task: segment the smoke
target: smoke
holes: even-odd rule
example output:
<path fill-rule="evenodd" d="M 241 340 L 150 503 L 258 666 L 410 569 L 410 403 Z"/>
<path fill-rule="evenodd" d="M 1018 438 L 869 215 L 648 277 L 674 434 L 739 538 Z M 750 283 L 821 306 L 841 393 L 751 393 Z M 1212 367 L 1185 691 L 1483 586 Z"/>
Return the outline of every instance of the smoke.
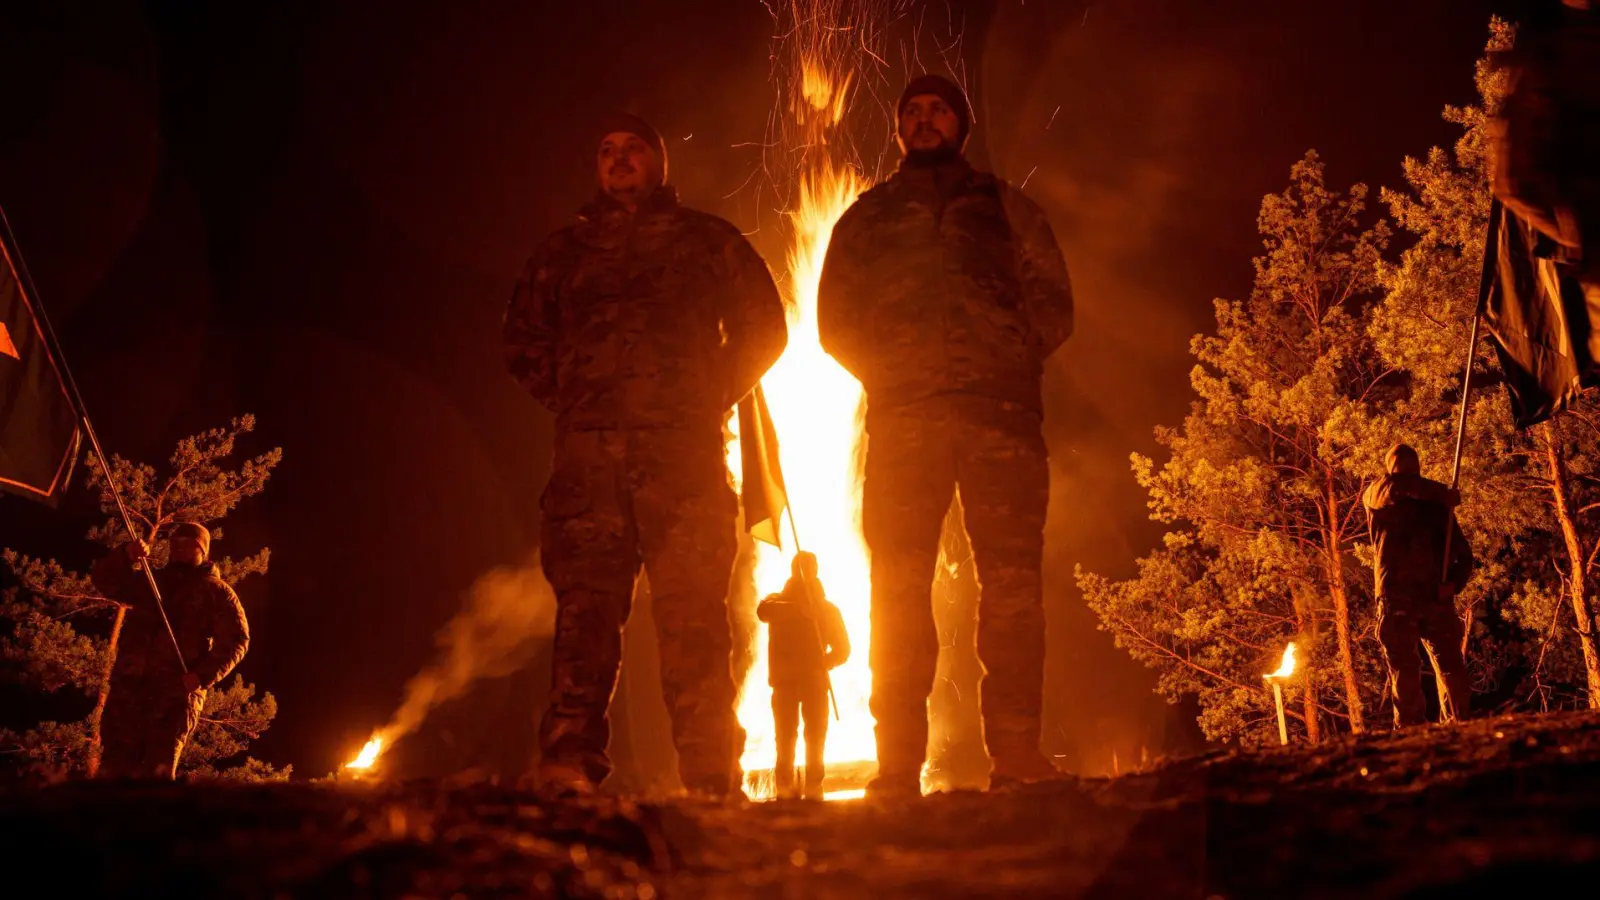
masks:
<path fill-rule="evenodd" d="M 507 676 L 521 668 L 530 659 L 538 642 L 548 639 L 554 632 L 555 604 L 553 592 L 543 575 L 537 551 L 524 565 L 498 567 L 480 576 L 467 592 L 462 609 L 436 633 L 437 658 L 405 684 L 403 700 L 387 726 L 379 733 L 387 746 L 416 730 L 438 706 L 462 695 L 477 681 Z"/>

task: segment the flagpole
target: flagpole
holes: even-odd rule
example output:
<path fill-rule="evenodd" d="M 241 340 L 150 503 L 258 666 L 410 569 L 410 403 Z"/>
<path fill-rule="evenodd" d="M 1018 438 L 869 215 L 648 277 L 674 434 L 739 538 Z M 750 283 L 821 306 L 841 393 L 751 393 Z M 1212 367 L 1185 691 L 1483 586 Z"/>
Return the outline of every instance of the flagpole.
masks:
<path fill-rule="evenodd" d="M 1499 199 L 1492 199 L 1480 279 L 1480 289 L 1474 311 L 1464 365 L 1463 382 L 1450 487 L 1454 488 L 1458 486 L 1466 430 L 1469 398 L 1475 349 L 1479 338 L 1482 318 L 1495 277 L 1495 267 L 1492 263 L 1496 257 L 1500 229 L 1501 205 Z M 1447 532 L 1446 544 L 1448 561 L 1449 536 Z"/>
<path fill-rule="evenodd" d="M 1450 484 L 1451 489 L 1458 488 L 1468 416 L 1473 364 L 1483 315 L 1495 276 L 1495 261 L 1500 230 L 1501 206 L 1499 199 L 1492 199 L 1480 278 L 1480 290 L 1475 305 L 1466 353 Z M 1453 530 L 1451 524 L 1454 515 L 1453 510 L 1447 510 L 1441 585 L 1448 576 Z"/>
<path fill-rule="evenodd" d="M 1501 205 L 1498 198 L 1492 198 L 1491 203 L 1480 277 L 1480 289 L 1475 305 L 1466 352 L 1450 483 L 1451 490 L 1458 490 L 1468 416 L 1473 364 L 1483 316 L 1495 277 L 1501 215 Z M 1445 517 L 1445 532 L 1441 565 L 1440 585 L 1448 584 L 1455 520 L 1453 508 L 1447 506 Z M 1434 659 L 1435 678 L 1443 696 L 1448 694 L 1447 687 Z M 1454 710 L 1454 698 L 1446 698 L 1445 705 Z M 1470 617 L 1467 623 L 1467 634 L 1470 635 Z M 1467 639 L 1464 635 L 1463 649 Z"/>
<path fill-rule="evenodd" d="M 67 362 L 20 251 L 4 210 L 0 206 L 0 238 L 4 241 L 19 280 L 18 286 L 31 301 L 30 306 L 48 350 L 58 365 L 71 402 L 89 440 L 94 454 L 100 461 L 107 486 L 130 538 L 135 541 L 141 540 L 115 480 L 110 462 L 99 441 Z M 189 674 L 182 652 L 165 611 L 160 592 L 147 558 L 142 558 L 139 562 L 184 674 Z"/>

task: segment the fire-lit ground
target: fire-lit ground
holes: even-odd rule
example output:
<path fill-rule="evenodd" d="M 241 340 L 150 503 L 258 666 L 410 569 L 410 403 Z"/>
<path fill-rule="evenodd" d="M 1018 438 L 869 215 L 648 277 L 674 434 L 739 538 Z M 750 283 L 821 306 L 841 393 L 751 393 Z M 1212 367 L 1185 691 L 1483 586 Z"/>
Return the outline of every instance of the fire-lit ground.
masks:
<path fill-rule="evenodd" d="M 691 801 L 638 804 L 611 798 L 561 803 L 511 789 L 411 783 L 300 784 L 241 787 L 67 785 L 36 792 L 0 794 L 0 836 L 8 894 L 96 897 L 205 896 L 425 897 L 485 896 L 658 897 L 1351 897 L 1363 898 L 1588 896 L 1600 870 L 1600 713 L 1476 721 L 1460 729 L 1421 729 L 1359 741 L 1206 756 L 1116 780 L 1067 780 L 993 794 L 959 793 L 883 805 L 867 800 L 823 804 L 779 802 L 729 808 Z"/>

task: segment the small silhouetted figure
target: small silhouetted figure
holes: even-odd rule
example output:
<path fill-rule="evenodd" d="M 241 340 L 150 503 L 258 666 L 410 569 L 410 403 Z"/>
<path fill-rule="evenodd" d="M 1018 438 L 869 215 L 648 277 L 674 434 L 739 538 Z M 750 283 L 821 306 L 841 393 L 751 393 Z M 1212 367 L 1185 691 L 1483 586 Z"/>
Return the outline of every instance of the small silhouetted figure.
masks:
<path fill-rule="evenodd" d="M 1379 636 L 1387 661 L 1396 722 L 1399 727 L 1422 723 L 1425 713 L 1420 670 L 1419 641 L 1430 643 L 1450 702 L 1458 719 L 1467 718 L 1472 690 L 1462 650 L 1463 624 L 1453 601 L 1469 579 L 1475 564 L 1472 551 L 1452 511 L 1461 499 L 1457 490 L 1421 476 L 1418 453 L 1406 444 L 1397 444 L 1387 454 L 1388 475 L 1370 487 L 1364 496 L 1375 553 L 1375 594 L 1381 607 Z M 1450 565 L 1447 572 L 1443 564 L 1447 532 L 1449 536 Z"/>
<path fill-rule="evenodd" d="M 828 672 L 846 662 L 851 651 L 848 636 L 839 608 L 827 601 L 817 574 L 817 558 L 811 553 L 799 552 L 792 563 L 792 575 L 782 591 L 763 600 L 757 608 L 758 618 L 769 625 L 768 661 L 777 747 L 775 773 L 778 796 L 794 795 L 796 738 L 803 717 L 805 731 L 806 757 L 804 797 L 820 798 L 824 774 L 824 750 L 828 726 L 829 686 Z"/>

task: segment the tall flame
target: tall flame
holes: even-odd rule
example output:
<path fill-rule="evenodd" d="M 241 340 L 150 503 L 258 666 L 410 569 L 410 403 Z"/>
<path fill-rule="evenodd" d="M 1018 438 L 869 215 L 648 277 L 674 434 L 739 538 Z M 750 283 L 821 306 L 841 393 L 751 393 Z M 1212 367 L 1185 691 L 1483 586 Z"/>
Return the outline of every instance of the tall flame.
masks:
<path fill-rule="evenodd" d="M 840 608 L 855 653 L 831 677 L 840 719 L 830 723 L 825 756 L 831 771 L 863 775 L 875 765 L 874 721 L 867 706 L 872 684 L 866 650 L 870 641 L 868 555 L 860 527 L 861 485 L 857 451 L 861 436 L 862 391 L 859 383 L 822 350 L 818 337 L 816 311 L 818 286 L 833 226 L 871 182 L 856 169 L 846 136 L 839 133 L 856 80 L 854 66 L 873 39 L 868 28 L 848 29 L 849 5 L 870 24 L 872 3 L 842 4 L 837 0 L 791 0 L 786 11 L 793 24 L 784 38 L 792 122 L 778 123 L 781 150 L 798 153 L 795 189 L 787 214 L 791 235 L 786 282 L 790 292 L 788 347 L 762 381 L 778 436 L 789 499 L 799 534 L 787 533 L 783 550 L 759 543 L 754 573 L 758 598 L 783 589 L 797 545 L 819 556 L 819 575 L 830 601 Z M 743 763 L 747 791 L 754 799 L 771 796 L 776 751 L 767 674 L 765 628 L 757 637 L 754 661 L 742 691 L 738 717 L 748 734 Z M 854 790 L 835 790 L 829 800 L 860 796 Z"/>
<path fill-rule="evenodd" d="M 1296 646 L 1295 642 L 1290 642 L 1285 650 L 1278 670 L 1265 676 L 1268 679 L 1286 679 L 1292 676 L 1296 669 Z"/>

